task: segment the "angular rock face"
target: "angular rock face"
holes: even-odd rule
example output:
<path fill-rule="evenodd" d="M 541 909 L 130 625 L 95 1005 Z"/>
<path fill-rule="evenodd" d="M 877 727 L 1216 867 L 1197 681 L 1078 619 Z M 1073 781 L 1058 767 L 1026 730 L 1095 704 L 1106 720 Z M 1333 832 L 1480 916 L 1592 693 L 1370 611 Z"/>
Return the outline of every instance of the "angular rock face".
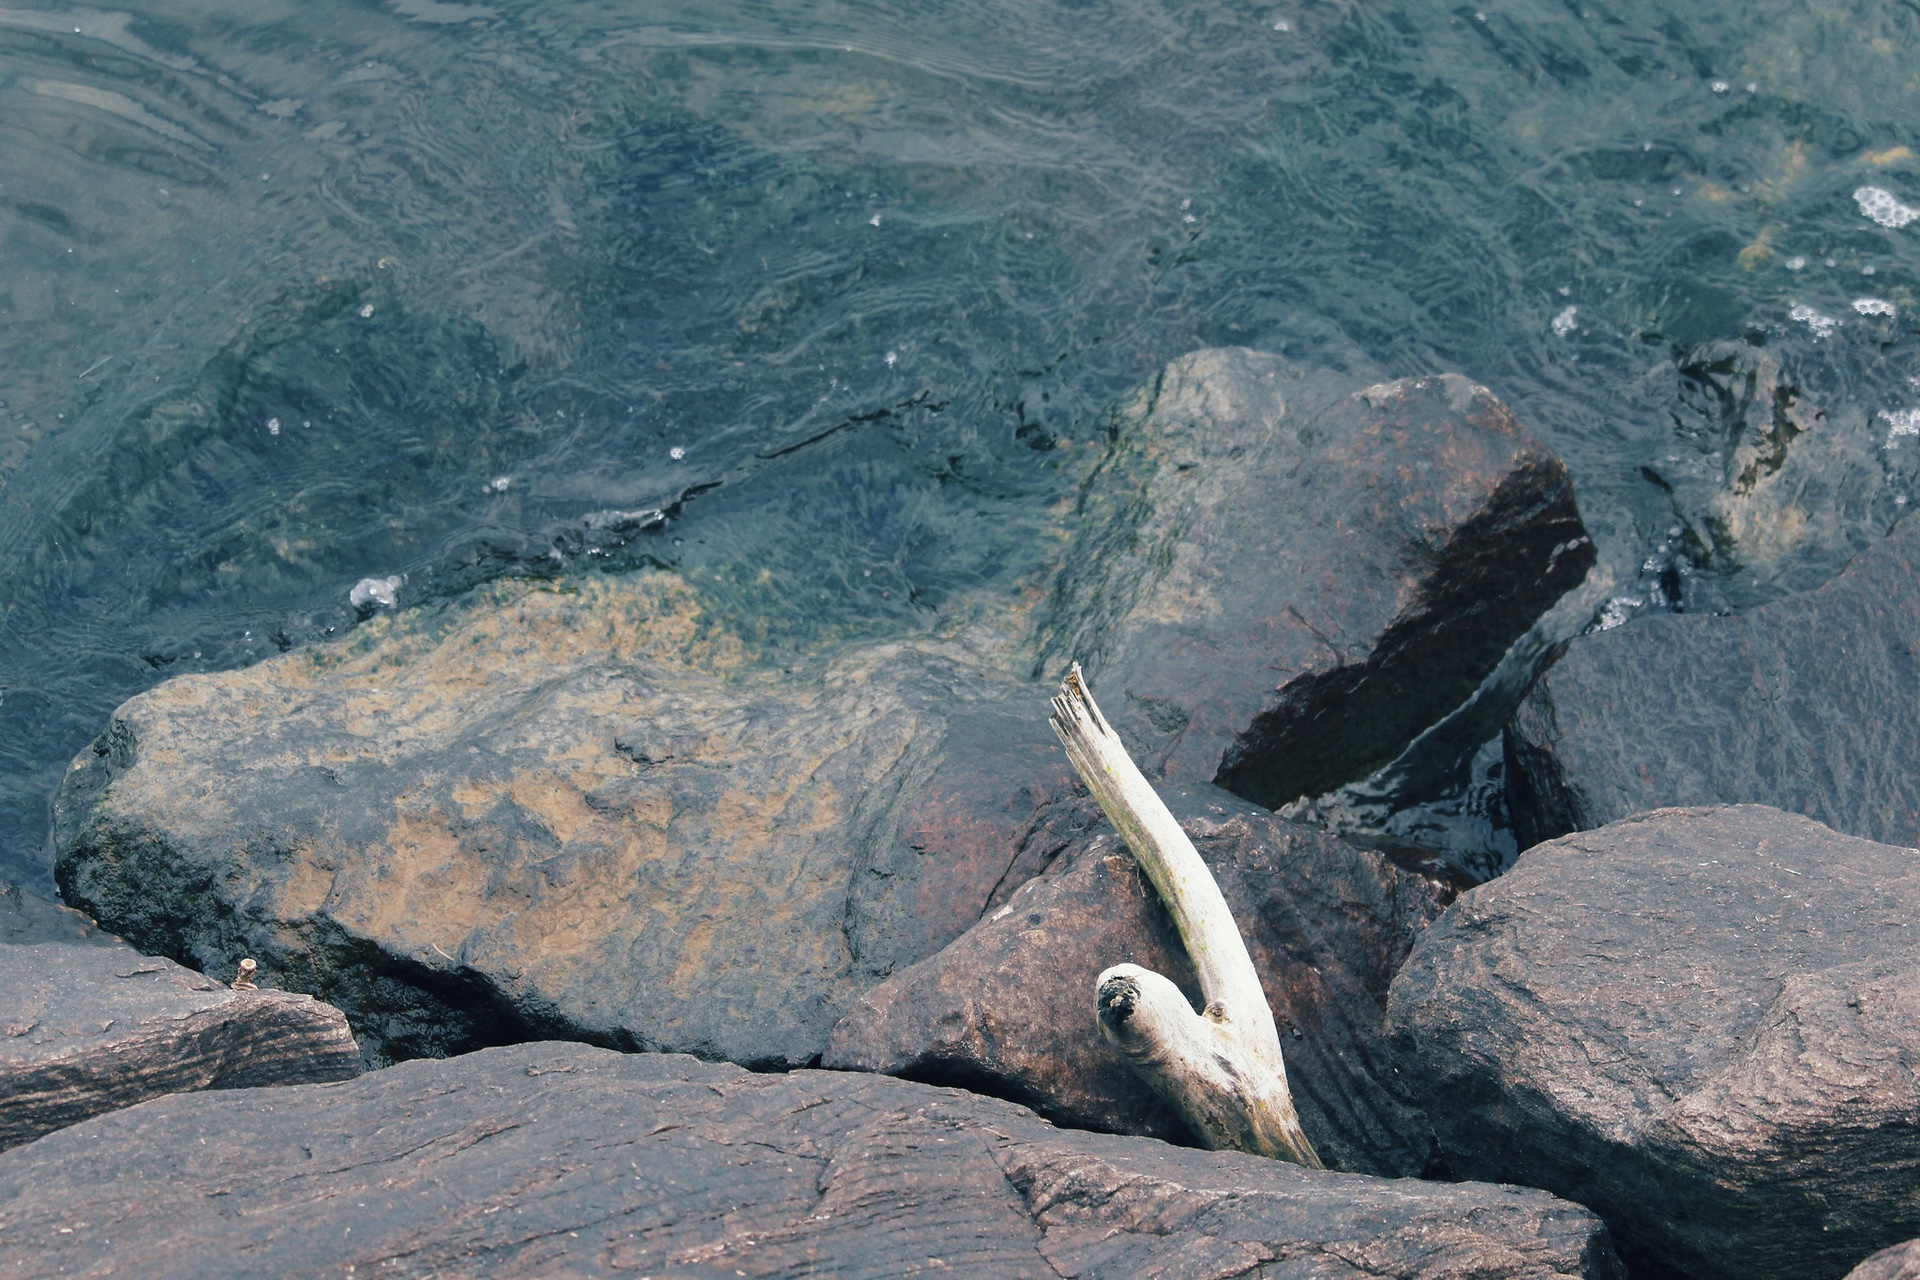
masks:
<path fill-rule="evenodd" d="M 0 1150 L 26 1143 L 47 1133 L 161 1094 L 350 1079 L 361 1071 L 361 1056 L 342 1013 L 303 995 L 264 990 L 237 992 L 164 959 L 149 958 L 92 928 L 77 914 L 12 889 L 0 892 Z"/>
<path fill-rule="evenodd" d="M 1762 803 L 1804 814 L 1843 832 L 1893 844 L 1920 845 L 1920 750 L 1911 727 L 1920 713 L 1920 524 L 1908 519 L 1825 586 L 1733 616 L 1647 615 L 1619 628 L 1577 638 L 1535 685 L 1509 722 L 1506 733 L 1510 806 L 1522 846 L 1661 806 L 1733 802 Z"/>
<path fill-rule="evenodd" d="M 1101 823 L 957 942 L 868 992 L 834 1030 L 824 1065 L 961 1085 L 1017 1100 L 1064 1124 L 1191 1142 L 1183 1124 L 1100 1038 L 1094 1018 L 1096 975 L 1112 964 L 1132 962 L 1169 976 L 1200 1006 L 1190 963 L 1163 907 L 1112 830 Z M 1440 885 L 1320 831 L 1286 822 L 1215 787 L 1168 788 L 1165 798 L 1213 872 L 1242 930 L 1278 1021 L 1291 1085 L 1303 1125 L 1324 1160 L 1337 1169 L 1400 1176 L 1422 1173 L 1434 1155 L 1426 1120 L 1391 1094 L 1392 1061 L 1385 1037 L 1385 1000 L 1392 972 L 1448 897 Z"/>
<path fill-rule="evenodd" d="M 1664 810 L 1535 847 L 1504 877 L 1466 893 L 1419 940 L 1392 985 L 1388 1016 L 1404 1083 L 1427 1107 L 1444 1155 L 1457 1175 L 1538 1185 L 1592 1207 L 1608 1221 L 1627 1261 L 1704 1280 L 1839 1276 L 1871 1251 L 1920 1232 L 1920 921 L 1920 853 L 1837 834 L 1805 818 L 1758 806 Z"/>
<path fill-rule="evenodd" d="M 1269 808 L 1363 777 L 1466 698 L 1539 614 L 1582 578 L 1594 560 L 1563 464 L 1519 427 L 1491 393 L 1456 376 L 1398 380 L 1362 391 L 1262 353 L 1229 348 L 1178 359 L 1121 410 L 1115 452 L 1087 485 L 1080 531 L 1042 629 L 1046 675 L 1078 658 L 1145 771 L 1174 782 L 1212 781 Z"/>
<path fill-rule="evenodd" d="M 248 1274 L 874 1276 L 930 1271 L 980 1277 L 1173 1276 L 1204 1280 L 1264 1273 L 1359 1280 L 1365 1277 L 1603 1277 L 1617 1274 L 1602 1226 L 1586 1211 L 1537 1191 L 1470 1184 L 1420 1184 L 1314 1172 L 1248 1156 L 1183 1150 L 1148 1141 L 1059 1131 L 1010 1103 L 880 1077 L 813 1072 L 761 1077 L 681 1057 L 623 1056 L 574 1044 L 527 1044 L 446 1061 L 409 1063 L 344 1085 L 170 1099 L 96 1121 L 0 1158 L 0 1209 L 13 1265 L 30 1274 L 100 1275 L 135 1260 L 143 1277 L 198 1277 L 243 1267 Z"/>
<path fill-rule="evenodd" d="M 107 734 L 75 763 L 55 807 L 62 892 L 142 945 L 221 971 L 250 954 L 278 981 L 338 1003 L 377 1054 L 443 1053 L 553 1032 L 629 1047 L 672 1048 L 754 1064 L 807 1063 L 856 992 L 947 942 L 1045 862 L 1023 854 L 1025 828 L 1072 774 L 1047 734 L 1041 697 L 948 651 L 874 645 L 799 676 L 745 668 L 725 641 L 709 641 L 687 591 L 667 575 L 500 588 L 459 606 L 411 611 L 332 647 L 298 651 L 240 672 L 173 680 L 121 708 Z"/>

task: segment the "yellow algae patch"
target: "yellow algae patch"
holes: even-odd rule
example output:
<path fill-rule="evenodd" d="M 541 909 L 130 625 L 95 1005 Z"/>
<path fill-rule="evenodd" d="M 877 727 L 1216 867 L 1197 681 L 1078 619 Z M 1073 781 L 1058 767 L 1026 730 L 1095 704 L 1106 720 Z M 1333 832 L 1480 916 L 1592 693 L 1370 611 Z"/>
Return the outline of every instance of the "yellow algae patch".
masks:
<path fill-rule="evenodd" d="M 1911 159 L 1916 155 L 1910 148 L 1904 145 L 1897 145 L 1893 147 L 1878 151 L 1865 153 L 1864 157 L 1868 162 L 1877 166 L 1884 166 Z"/>
<path fill-rule="evenodd" d="M 1738 263 L 1743 269 L 1751 271 L 1774 256 L 1774 250 L 1771 244 L 1773 227 L 1763 228 L 1754 240 L 1740 251 L 1737 258 Z"/>

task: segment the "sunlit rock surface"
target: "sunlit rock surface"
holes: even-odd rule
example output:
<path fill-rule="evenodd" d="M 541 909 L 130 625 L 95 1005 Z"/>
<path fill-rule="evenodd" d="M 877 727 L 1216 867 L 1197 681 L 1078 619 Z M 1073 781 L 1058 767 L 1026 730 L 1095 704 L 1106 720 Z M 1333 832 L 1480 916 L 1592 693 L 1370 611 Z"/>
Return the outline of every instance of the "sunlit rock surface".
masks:
<path fill-rule="evenodd" d="M 8 1265 L 25 1274 L 101 1275 L 134 1269 L 153 1280 L 221 1274 L 868 1277 L 920 1274 L 1053 1280 L 1062 1275 L 1220 1280 L 1257 1273 L 1353 1280 L 1389 1275 L 1414 1280 L 1601 1280 L 1619 1274 L 1602 1225 L 1586 1210 L 1538 1191 L 1473 1184 L 1427 1184 L 1318 1172 L 1256 1157 L 1178 1149 L 1150 1140 L 1061 1131 L 1008 1102 L 876 1076 L 808 1071 L 766 1076 L 677 1056 L 619 1055 L 574 1044 L 538 1043 L 395 1067 L 344 1085 L 171 1099 L 111 1116 L 0 1157 L 0 1201 Z"/>
<path fill-rule="evenodd" d="M 1425 1106 L 1453 1173 L 1543 1187 L 1593 1208 L 1607 1220 L 1628 1263 L 1704 1280 L 1781 1280 L 1840 1275 L 1874 1250 L 1920 1234 L 1920 1071 L 1920 853 L 1838 834 L 1805 818 L 1757 805 L 1659 811 L 1534 847 L 1504 877 L 1467 892 L 1422 935 L 1392 984 L 1388 1014 L 1403 1083 Z"/>

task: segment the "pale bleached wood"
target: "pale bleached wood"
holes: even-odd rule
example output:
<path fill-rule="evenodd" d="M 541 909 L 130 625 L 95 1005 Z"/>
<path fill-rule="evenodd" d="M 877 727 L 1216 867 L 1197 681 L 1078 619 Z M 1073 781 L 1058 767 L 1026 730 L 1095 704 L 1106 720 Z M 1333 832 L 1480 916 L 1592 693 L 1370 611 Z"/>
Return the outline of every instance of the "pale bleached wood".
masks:
<path fill-rule="evenodd" d="M 1052 723 L 1079 775 L 1124 840 L 1169 911 L 1196 970 L 1207 1007 L 1197 1014 L 1169 979 L 1138 966 L 1124 963 L 1102 972 L 1096 986 L 1096 1010 L 1103 1036 L 1123 1053 L 1137 1073 L 1184 1117 L 1200 1140 L 1211 1148 L 1245 1151 L 1324 1168 L 1300 1125 L 1287 1083 L 1284 1060 L 1273 1016 L 1239 929 L 1210 871 L 1096 705 L 1076 663 L 1053 699 Z"/>

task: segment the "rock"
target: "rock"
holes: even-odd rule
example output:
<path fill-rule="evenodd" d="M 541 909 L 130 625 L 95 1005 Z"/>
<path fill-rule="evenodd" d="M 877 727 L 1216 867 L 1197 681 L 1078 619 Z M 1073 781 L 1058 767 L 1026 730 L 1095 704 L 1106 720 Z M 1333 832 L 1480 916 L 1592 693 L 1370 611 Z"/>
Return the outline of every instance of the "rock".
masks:
<path fill-rule="evenodd" d="M 1920 1280 L 1920 1240 L 1911 1240 L 1883 1250 L 1871 1256 L 1847 1274 L 1844 1280 Z"/>
<path fill-rule="evenodd" d="M 0 1111 L 0 1150 L 26 1143 L 57 1129 L 166 1093 L 351 1079 L 361 1071 L 361 1057 L 342 1013 L 306 996 L 269 990 L 235 991 L 164 959 L 149 958 L 95 929 L 77 914 L 13 888 L 0 893 Z"/>
<path fill-rule="evenodd" d="M 835 1028 L 823 1065 L 968 1087 L 1025 1103 L 1058 1123 L 1190 1142 L 1183 1123 L 1135 1076 L 1096 1031 L 1093 996 L 1097 975 L 1110 965 L 1130 961 L 1170 977 L 1199 1005 L 1197 982 L 1170 919 L 1121 843 L 1103 823 L 1082 833 L 1042 877 L 1032 880 L 955 943 L 868 992 Z M 1295 1100 L 1309 1138 L 1332 1168 L 1400 1176 L 1420 1174 L 1433 1159 L 1432 1139 L 1423 1118 L 1389 1093 L 1392 1062 L 1385 1036 L 1385 1000 L 1391 976 L 1422 927 L 1439 913 L 1449 893 L 1435 882 L 1318 830 L 1290 823 L 1215 787 L 1167 788 L 1164 796 L 1214 874 L 1239 923 L 1276 1015 Z"/>
<path fill-rule="evenodd" d="M 1521 846 L 1663 806 L 1753 801 L 1804 814 L 1843 832 L 1895 845 L 1920 845 L 1920 748 L 1909 727 L 1920 715 L 1920 522 L 1908 520 L 1823 587 L 1732 616 L 1644 615 L 1624 626 L 1575 638 L 1524 699 L 1505 730 L 1510 807 Z"/>
<path fill-rule="evenodd" d="M 1920 853 L 1838 834 L 1805 818 L 1758 806 L 1663 810 L 1535 847 L 1505 876 L 1466 893 L 1420 937 L 1392 984 L 1388 1017 L 1405 1087 L 1426 1107 L 1448 1164 L 1458 1176 L 1525 1182 L 1591 1206 L 1607 1220 L 1629 1265 L 1706 1280 L 1837 1276 L 1873 1250 L 1920 1234 L 1920 1202 L 1914 1196 L 1920 1132 Z"/>
<path fill-rule="evenodd" d="M 57 873 L 64 894 L 141 946 L 223 973 L 250 954 L 279 985 L 315 993 L 344 1009 L 371 1051 L 386 1058 L 442 1053 L 550 1034 L 776 1066 L 808 1063 L 857 993 L 948 942 L 1045 862 L 1024 840 L 1035 813 L 1071 785 L 1071 770 L 1047 730 L 1042 692 L 983 668 L 960 646 L 865 645 L 791 673 L 746 665 L 735 641 L 712 633 L 687 589 L 669 574 L 646 574 L 552 585 L 502 584 L 455 604 L 413 610 L 369 624 L 338 644 L 296 651 L 239 672 L 176 678 L 122 706 L 105 735 L 76 761 L 56 802 Z"/>
<path fill-rule="evenodd" d="M 403 1065 L 342 1085 L 168 1099 L 101 1119 L 0 1157 L 0 1208 L 10 1264 L 26 1274 L 100 1274 L 132 1264 L 153 1280 L 245 1270 L 246 1274 L 876 1276 L 926 1270 L 981 1277 L 1170 1276 L 1207 1280 L 1255 1272 L 1321 1277 L 1598 1277 L 1616 1274 L 1603 1227 L 1585 1210 L 1525 1188 L 1381 1181 L 1134 1139 L 1060 1131 L 1010 1103 L 881 1077 L 808 1071 L 766 1076 L 677 1056 L 626 1056 L 575 1044 L 539 1043 Z"/>
<path fill-rule="evenodd" d="M 1404 379 L 1358 392 L 1327 374 L 1306 374 L 1276 356 L 1230 348 L 1180 358 L 1120 410 L 1115 449 L 1083 493 L 1080 530 L 1040 630 L 1048 676 L 1077 658 L 1144 771 L 1172 782 L 1214 782 L 1270 808 L 1365 777 L 1469 696 L 1516 639 L 1594 562 L 1563 464 L 1521 428 L 1490 392 L 1456 376 Z"/>

